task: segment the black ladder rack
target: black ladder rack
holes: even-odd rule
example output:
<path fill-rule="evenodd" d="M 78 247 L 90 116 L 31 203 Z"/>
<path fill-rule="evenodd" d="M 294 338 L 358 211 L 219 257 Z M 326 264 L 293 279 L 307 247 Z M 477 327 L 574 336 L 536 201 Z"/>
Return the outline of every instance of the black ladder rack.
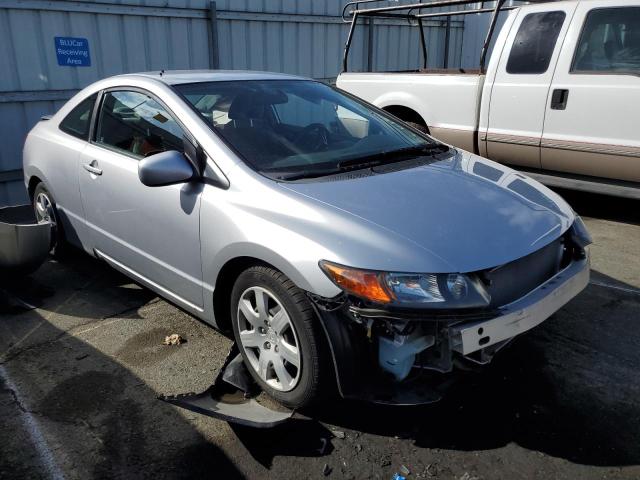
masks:
<path fill-rule="evenodd" d="M 418 3 L 372 7 L 366 7 L 366 5 L 375 2 L 379 3 L 384 0 L 354 0 L 345 4 L 342 14 L 343 21 L 351 23 L 343 54 L 342 72 L 346 72 L 349 52 L 355 28 L 359 19 L 368 19 L 368 27 L 371 36 L 374 19 L 378 18 L 391 19 L 406 19 L 410 25 L 412 21 L 416 22 L 420 30 L 420 37 L 423 63 L 423 67 L 427 69 L 427 53 L 422 20 L 425 18 L 457 16 L 478 13 L 492 13 L 491 19 L 487 35 L 480 55 L 480 73 L 484 75 L 487 54 L 495 29 L 498 17 L 500 12 L 519 8 L 515 6 L 504 6 L 505 0 L 496 0 L 494 6 L 485 8 L 484 3 L 476 0 L 437 0 L 426 3 Z M 480 3 L 480 8 L 442 12 L 424 12 L 425 9 L 440 7 L 468 5 Z M 533 0 L 525 3 L 543 3 L 554 0 Z"/>

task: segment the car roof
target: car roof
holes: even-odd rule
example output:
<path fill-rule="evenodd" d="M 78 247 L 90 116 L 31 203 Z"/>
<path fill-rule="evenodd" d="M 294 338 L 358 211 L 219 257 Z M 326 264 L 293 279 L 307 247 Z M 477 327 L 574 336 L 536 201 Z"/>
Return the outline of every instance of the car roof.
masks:
<path fill-rule="evenodd" d="M 269 72 L 234 70 L 163 70 L 161 71 L 156 71 L 119 75 L 119 78 L 134 76 L 142 76 L 162 81 L 167 84 L 172 85 L 194 83 L 222 81 L 265 80 L 309 80 L 308 78 L 292 75 Z"/>

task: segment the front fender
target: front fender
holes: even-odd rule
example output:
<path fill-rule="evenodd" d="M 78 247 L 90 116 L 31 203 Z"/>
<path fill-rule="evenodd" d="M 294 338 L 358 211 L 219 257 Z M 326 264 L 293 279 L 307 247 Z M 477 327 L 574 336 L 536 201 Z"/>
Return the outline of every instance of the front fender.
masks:
<path fill-rule="evenodd" d="M 227 246 L 218 253 L 212 263 L 208 278 L 217 279 L 221 270 L 228 262 L 238 258 L 252 258 L 270 265 L 279 270 L 292 280 L 298 287 L 306 291 L 329 298 L 337 295 L 342 291 L 333 284 L 313 261 L 298 259 L 299 265 L 294 265 L 291 261 L 274 251 L 262 245 L 250 242 L 239 242 Z"/>
<path fill-rule="evenodd" d="M 250 259 L 270 265 L 285 274 L 297 286 L 304 291 L 330 298 L 340 294 L 341 290 L 332 283 L 320 269 L 317 264 L 305 263 L 297 265 L 274 251 L 262 245 L 250 242 L 239 242 L 228 245 L 218 252 L 211 262 L 203 263 L 204 292 L 205 320 L 212 322 L 215 326 L 219 326 L 214 314 L 214 293 L 221 271 L 228 263 L 241 258 Z"/>

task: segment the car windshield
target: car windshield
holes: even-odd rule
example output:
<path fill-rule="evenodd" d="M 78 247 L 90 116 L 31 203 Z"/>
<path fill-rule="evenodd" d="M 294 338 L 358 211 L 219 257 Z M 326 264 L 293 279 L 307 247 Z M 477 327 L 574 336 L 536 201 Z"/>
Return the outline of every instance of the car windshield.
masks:
<path fill-rule="evenodd" d="M 448 150 L 445 146 L 417 133 L 373 108 L 322 83 L 308 80 L 251 80 L 247 81 L 223 81 L 180 85 L 174 86 L 195 108 L 221 137 L 225 139 L 244 159 L 254 169 L 273 178 L 288 179 L 319 176 L 422 156 Z"/>

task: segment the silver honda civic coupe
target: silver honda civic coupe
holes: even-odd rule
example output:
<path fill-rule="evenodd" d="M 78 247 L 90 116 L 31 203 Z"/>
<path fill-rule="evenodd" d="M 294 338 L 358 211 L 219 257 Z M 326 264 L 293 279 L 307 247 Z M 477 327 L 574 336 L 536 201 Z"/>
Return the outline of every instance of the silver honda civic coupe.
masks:
<path fill-rule="evenodd" d="M 56 251 L 75 244 L 214 327 L 233 334 L 249 372 L 267 393 L 289 407 L 301 407 L 336 389 L 344 397 L 392 403 L 419 403 L 433 398 L 434 391 L 464 365 L 485 364 L 514 337 L 543 322 L 588 285 L 590 237 L 581 220 L 557 194 L 516 171 L 445 144 L 411 128 L 378 108 L 322 83 L 290 75 L 237 71 L 163 72 L 108 77 L 85 88 L 50 118 L 44 118 L 29 132 L 24 149 L 25 182 L 39 220 L 52 222 Z"/>

